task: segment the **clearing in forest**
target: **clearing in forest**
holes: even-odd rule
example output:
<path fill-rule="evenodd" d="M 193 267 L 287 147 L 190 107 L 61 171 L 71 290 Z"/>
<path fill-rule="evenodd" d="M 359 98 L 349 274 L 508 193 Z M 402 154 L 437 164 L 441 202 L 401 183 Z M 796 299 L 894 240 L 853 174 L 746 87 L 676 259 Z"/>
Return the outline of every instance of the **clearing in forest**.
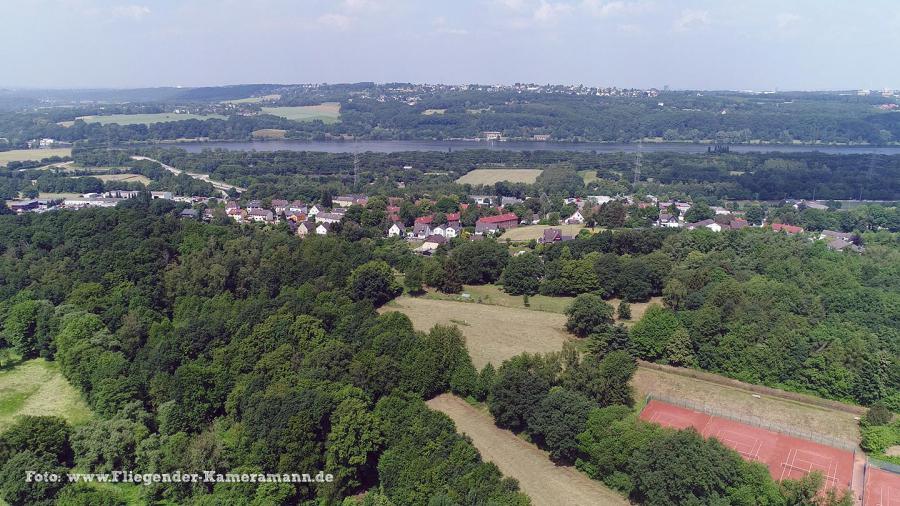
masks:
<path fill-rule="evenodd" d="M 228 119 L 224 116 L 220 115 L 204 115 L 173 113 L 151 113 L 149 114 L 124 114 L 83 116 L 78 118 L 88 123 L 99 123 L 103 125 L 110 124 L 129 125 L 142 124 L 147 125 L 157 123 L 182 121 L 194 119 L 201 121 L 211 119 Z"/>
<path fill-rule="evenodd" d="M 523 242 L 533 240 L 538 240 L 542 238 L 545 230 L 551 228 L 560 229 L 563 236 L 577 236 L 580 231 L 586 228 L 582 225 L 572 224 L 562 224 L 558 225 L 535 225 L 523 226 L 507 230 L 498 238 L 501 242 L 506 240 Z M 600 230 L 598 227 L 596 230 Z"/>
<path fill-rule="evenodd" d="M 91 416 L 90 410 L 75 387 L 69 384 L 59 371 L 58 366 L 55 362 L 48 362 L 42 359 L 34 359 L 3 368 L 0 372 L 0 433 L 12 425 L 17 417 L 24 415 L 60 416 L 74 425 L 87 421 Z"/>
<path fill-rule="evenodd" d="M 327 102 L 317 105 L 306 106 L 266 107 L 260 108 L 264 114 L 268 114 L 294 121 L 309 121 L 320 120 L 326 124 L 339 122 L 341 104 L 337 102 Z"/>
<path fill-rule="evenodd" d="M 51 148 L 47 149 L 25 149 L 4 151 L 0 151 L 0 166 L 4 166 L 8 163 L 14 161 L 38 161 L 46 158 L 55 157 L 66 157 L 71 156 L 71 148 Z"/>
<path fill-rule="evenodd" d="M 456 182 L 460 184 L 483 185 L 492 185 L 498 182 L 504 181 L 514 183 L 522 183 L 533 184 L 537 178 L 543 171 L 543 169 L 523 169 L 501 168 L 492 168 L 490 169 L 475 169 L 458 178 Z"/>
<path fill-rule="evenodd" d="M 561 350 L 564 342 L 573 338 L 564 329 L 566 317 L 560 314 L 490 305 L 408 297 L 404 296 L 383 307 L 382 311 L 401 311 L 409 317 L 417 330 L 427 331 L 436 324 L 457 325 L 464 335 L 473 363 L 479 370 L 489 362 L 498 367 L 503 361 L 523 352 L 538 353 L 547 353 Z"/>
<path fill-rule="evenodd" d="M 504 475 L 518 480 L 521 490 L 529 496 L 535 506 L 588 505 L 628 505 L 628 501 L 615 492 L 605 487 L 599 482 L 591 479 L 570 466 L 560 466 L 551 461 L 548 453 L 518 437 L 510 431 L 498 428 L 489 414 L 474 407 L 461 398 L 448 394 L 443 394 L 427 402 L 428 407 L 446 414 L 455 422 L 458 432 L 471 438 L 474 445 L 484 460 L 494 463 Z"/>

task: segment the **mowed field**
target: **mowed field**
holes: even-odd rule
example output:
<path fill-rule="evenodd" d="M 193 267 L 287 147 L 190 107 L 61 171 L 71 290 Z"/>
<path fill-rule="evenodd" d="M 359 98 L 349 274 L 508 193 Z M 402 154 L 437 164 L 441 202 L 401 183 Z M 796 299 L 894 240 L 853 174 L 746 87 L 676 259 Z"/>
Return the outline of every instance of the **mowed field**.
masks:
<path fill-rule="evenodd" d="M 93 177 L 105 181 L 117 181 L 136 182 L 146 185 L 148 185 L 153 181 L 142 174 L 105 174 L 103 175 L 98 175 L 84 176 L 87 177 Z"/>
<path fill-rule="evenodd" d="M 543 225 L 534 225 L 522 226 L 505 231 L 499 238 L 500 241 L 508 240 L 513 241 L 524 241 L 537 240 L 542 237 L 545 230 L 551 228 L 556 228 L 561 230 L 563 235 L 575 237 L 581 230 L 585 228 L 583 225 L 572 225 L 562 224 L 557 226 Z"/>
<path fill-rule="evenodd" d="M 492 305 L 421 298 L 402 297 L 385 307 L 381 311 L 397 310 L 407 314 L 417 330 L 427 331 L 436 323 L 457 325 L 465 337 L 473 362 L 479 369 L 489 362 L 498 366 L 505 360 L 523 352 L 540 353 L 559 351 L 567 340 L 583 344 L 564 330 L 565 316 L 557 313 Z M 859 441 L 858 425 L 852 413 L 770 395 L 758 394 L 748 388 L 720 384 L 700 378 L 685 376 L 686 371 L 662 371 L 645 366 L 640 366 L 632 381 L 637 400 L 652 394 L 674 397 L 713 406 L 741 415 L 757 416 L 773 423 L 795 426 L 811 432 L 855 442 Z M 633 305 L 633 322 L 638 318 L 638 308 Z M 649 303 L 640 308 L 645 310 Z"/>
<path fill-rule="evenodd" d="M 37 161 L 55 156 L 60 157 L 66 157 L 71 156 L 71 148 L 52 148 L 48 149 L 28 149 L 20 150 L 0 151 L 0 166 L 4 166 L 8 163 L 14 161 Z"/>
<path fill-rule="evenodd" d="M 558 466 L 550 460 L 548 453 L 525 441 L 509 431 L 496 427 L 492 418 L 489 414 L 470 405 L 464 399 L 448 394 L 444 394 L 426 402 L 430 408 L 442 412 L 453 420 L 459 433 L 468 435 L 484 460 L 494 463 L 504 475 L 517 479 L 521 490 L 529 496 L 534 506 L 605 505 L 628 505 L 628 501 L 613 491 L 570 466 Z"/>
<path fill-rule="evenodd" d="M 224 101 L 221 103 L 241 104 L 260 103 L 266 101 L 273 101 L 281 99 L 281 95 L 277 94 L 272 94 L 259 97 L 251 97 L 239 99 L 229 100 Z"/>
<path fill-rule="evenodd" d="M 427 331 L 436 324 L 456 324 L 464 335 L 473 363 L 479 370 L 489 362 L 498 366 L 505 360 L 523 352 L 544 353 L 559 351 L 565 342 L 573 338 L 564 330 L 565 316 L 560 314 L 490 305 L 408 297 L 404 296 L 381 308 L 381 311 L 401 311 L 409 317 L 417 330 Z"/>
<path fill-rule="evenodd" d="M 491 185 L 503 181 L 514 183 L 523 183 L 532 184 L 543 171 L 542 169 L 513 169 L 498 168 L 494 169 L 475 169 L 458 178 L 456 182 L 460 184 L 483 185 Z"/>
<path fill-rule="evenodd" d="M 88 123 L 113 124 L 126 125 L 143 124 L 147 125 L 155 123 L 181 121 L 193 119 L 201 120 L 214 119 L 228 119 L 224 116 L 220 115 L 206 115 L 163 113 L 153 113 L 151 114 L 124 114 L 83 116 L 78 118 Z"/>
<path fill-rule="evenodd" d="M 34 358 L 0 371 L 0 433 L 7 428 L 21 415 L 37 415 L 60 416 L 74 425 L 87 421 L 91 416 L 90 410 L 76 389 L 67 382 L 59 371 L 56 363 Z"/>
<path fill-rule="evenodd" d="M 281 117 L 293 121 L 309 121 L 320 120 L 326 123 L 335 123 L 339 121 L 340 113 L 340 103 L 336 102 L 327 102 L 322 104 L 311 106 L 279 107 L 261 107 L 263 113 Z"/>
<path fill-rule="evenodd" d="M 429 290 L 423 298 L 469 303 L 493 305 L 535 311 L 544 311 L 554 313 L 563 314 L 575 298 L 566 296 L 556 296 L 534 295 L 529 297 L 529 306 L 525 305 L 524 297 L 517 295 L 511 295 L 503 291 L 501 286 L 490 284 L 484 285 L 464 285 L 461 294 L 445 294 L 435 290 Z M 663 305 L 662 297 L 654 297 L 647 302 L 641 302 L 631 303 L 632 316 L 630 320 L 619 320 L 616 313 L 614 319 L 629 326 L 641 318 L 651 304 Z M 621 301 L 617 299 L 611 299 L 607 301 L 616 312 Z"/>
<path fill-rule="evenodd" d="M 251 134 L 253 138 L 258 139 L 284 139 L 287 131 L 282 129 L 261 129 L 257 130 L 254 130 Z"/>

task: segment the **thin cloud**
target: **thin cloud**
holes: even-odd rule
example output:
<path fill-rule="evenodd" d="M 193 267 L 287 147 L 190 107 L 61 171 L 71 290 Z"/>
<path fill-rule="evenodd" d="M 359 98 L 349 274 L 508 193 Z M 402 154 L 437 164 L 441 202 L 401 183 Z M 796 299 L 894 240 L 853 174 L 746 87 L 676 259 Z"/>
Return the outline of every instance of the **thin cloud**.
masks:
<path fill-rule="evenodd" d="M 327 13 L 317 17 L 317 23 L 323 26 L 340 30 L 345 30 L 349 28 L 352 23 L 352 18 L 343 14 L 335 13 Z"/>
<path fill-rule="evenodd" d="M 618 0 L 614 1 L 590 0 L 583 0 L 580 7 L 593 16 L 602 18 L 619 15 L 635 14 L 651 10 L 652 6 L 651 2 L 645 2 L 641 1 L 635 2 L 630 2 Z"/>
<path fill-rule="evenodd" d="M 687 9 L 682 11 L 681 15 L 675 20 L 674 27 L 675 30 L 681 32 L 690 30 L 697 27 L 709 25 L 712 22 L 708 11 L 704 10 L 699 10 Z"/>
<path fill-rule="evenodd" d="M 554 24 L 562 17 L 572 12 L 573 6 L 567 3 L 555 3 L 547 2 L 542 0 L 540 4 L 534 12 L 533 17 L 534 21 L 543 24 Z"/>
<path fill-rule="evenodd" d="M 776 25 L 778 29 L 783 31 L 788 30 L 792 28 L 799 23 L 802 18 L 796 14 L 790 13 L 781 13 L 776 16 Z"/>

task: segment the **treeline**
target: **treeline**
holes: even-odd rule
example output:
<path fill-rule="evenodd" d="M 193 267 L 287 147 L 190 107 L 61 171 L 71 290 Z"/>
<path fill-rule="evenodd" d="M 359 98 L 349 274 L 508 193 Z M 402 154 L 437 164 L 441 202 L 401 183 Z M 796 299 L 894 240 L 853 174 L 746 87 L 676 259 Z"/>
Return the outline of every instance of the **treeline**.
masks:
<path fill-rule="evenodd" d="M 0 218 L 3 286 L 0 295 L 3 346 L 25 359 L 40 357 L 57 361 L 64 376 L 80 390 L 97 417 L 74 428 L 57 418 L 24 417 L 0 436 L 0 493 L 8 504 L 125 504 L 120 489 L 54 482 L 28 483 L 21 479 L 26 471 L 44 472 L 133 470 L 137 473 L 201 472 L 208 469 L 219 473 L 330 473 L 335 479 L 325 483 L 156 483 L 139 488 L 142 500 L 187 504 L 337 504 L 346 496 L 368 492 L 364 504 L 528 504 L 528 499 L 491 464 L 484 463 L 468 441 L 455 433 L 451 420 L 427 409 L 421 399 L 451 390 L 467 396 L 477 377 L 457 328 L 436 327 L 429 333 L 415 332 L 408 318 L 398 313 L 378 314 L 374 308 L 399 292 L 390 267 L 403 268 L 412 255 L 408 250 L 389 249 L 386 240 L 353 242 L 324 236 L 300 240 L 280 229 L 268 231 L 233 224 L 213 225 L 179 220 L 173 203 L 138 198 L 114 208 Z"/>
<path fill-rule="evenodd" d="M 633 176 L 636 160 L 633 154 L 605 154 L 553 151 L 518 152 L 479 150 L 466 150 L 449 153 L 434 152 L 364 153 L 355 158 L 349 153 L 296 152 L 290 151 L 267 152 L 208 150 L 201 153 L 190 153 L 176 149 L 146 149 L 142 153 L 179 168 L 205 173 L 260 193 L 264 190 L 290 194 L 294 185 L 311 182 L 333 184 L 343 188 L 399 194 L 398 183 L 403 182 L 407 192 L 486 193 L 521 197 L 546 195 L 577 196 L 625 193 L 652 194 L 657 196 L 688 197 L 714 203 L 721 200 L 753 200 L 776 201 L 785 199 L 832 200 L 845 199 L 900 200 L 900 156 L 872 155 L 841 155 L 818 153 L 706 153 L 702 154 L 648 153 L 643 156 L 640 182 L 634 184 Z M 540 168 L 545 170 L 534 185 L 501 182 L 491 186 L 473 188 L 455 184 L 457 178 L 477 167 Z M 593 171 L 599 178 L 586 184 L 579 175 L 580 171 Z"/>
<path fill-rule="evenodd" d="M 900 322 L 896 308 L 900 302 L 896 281 L 900 259 L 896 237 L 888 233 L 862 234 L 868 249 L 863 256 L 829 251 L 824 244 L 756 229 L 716 233 L 706 230 L 676 232 L 657 229 L 597 233 L 560 244 L 536 246 L 534 251 L 511 257 L 504 246 L 490 240 L 471 242 L 455 240 L 437 250 L 437 255 L 409 268 L 407 289 L 414 290 L 416 281 L 455 294 L 465 284 L 500 283 L 509 294 L 528 296 L 536 294 L 592 296 L 597 298 L 583 305 L 597 310 L 577 313 L 570 330 L 589 339 L 593 347 L 603 352 L 625 350 L 644 360 L 703 369 L 745 381 L 866 405 L 884 402 L 894 411 L 900 411 Z M 630 330 L 598 324 L 612 322 L 612 309 L 604 310 L 602 300 L 615 297 L 628 302 L 646 302 L 652 297 L 663 297 L 664 306 L 651 307 Z"/>

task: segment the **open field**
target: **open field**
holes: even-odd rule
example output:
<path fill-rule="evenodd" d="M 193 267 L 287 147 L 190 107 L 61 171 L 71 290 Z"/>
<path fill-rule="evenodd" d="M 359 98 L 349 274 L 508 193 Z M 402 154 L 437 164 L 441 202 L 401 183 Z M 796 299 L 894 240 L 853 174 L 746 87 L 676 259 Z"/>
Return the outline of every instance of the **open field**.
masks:
<path fill-rule="evenodd" d="M 239 99 L 229 100 L 224 101 L 221 103 L 241 104 L 245 104 L 260 103 L 266 101 L 273 101 L 281 99 L 281 95 L 277 94 L 272 94 L 259 97 L 251 97 Z"/>
<path fill-rule="evenodd" d="M 628 505 L 628 501 L 599 482 L 589 478 L 572 467 L 555 465 L 550 459 L 548 453 L 525 441 L 509 431 L 496 427 L 490 415 L 473 407 L 460 398 L 449 394 L 444 394 L 426 402 L 430 408 L 442 412 L 453 420 L 459 433 L 467 435 L 485 460 L 494 463 L 504 475 L 517 479 L 522 491 L 528 495 L 535 506 L 592 505 Z"/>
<path fill-rule="evenodd" d="M 78 118 L 88 123 L 113 124 L 126 125 L 143 124 L 147 125 L 155 123 L 181 121 L 193 119 L 201 120 L 214 119 L 228 119 L 224 116 L 220 115 L 206 115 L 206 116 L 191 114 L 159 113 L 153 113 L 151 114 L 124 114 L 83 116 Z"/>
<path fill-rule="evenodd" d="M 52 192 L 40 192 L 38 196 L 39 199 L 47 199 L 51 200 L 71 198 L 76 198 L 81 197 L 81 193 L 67 192 L 58 192 L 60 193 Z"/>
<path fill-rule="evenodd" d="M 335 123 L 339 121 L 340 113 L 340 103 L 334 102 L 327 102 L 322 104 L 313 106 L 279 107 L 262 107 L 262 113 L 278 116 L 293 121 L 309 121 L 320 120 L 326 123 Z"/>
<path fill-rule="evenodd" d="M 61 157 L 66 157 L 71 156 L 71 148 L 52 148 L 48 149 L 28 149 L 20 150 L 0 151 L 0 166 L 4 166 L 8 163 L 14 161 L 36 161 L 56 156 Z"/>
<path fill-rule="evenodd" d="M 91 417 L 91 412 L 77 390 L 67 382 L 59 371 L 56 363 L 37 358 L 0 370 L 0 433 L 10 426 L 19 415 L 38 415 L 59 416 L 64 418 L 74 425 L 84 422 Z"/>
<path fill-rule="evenodd" d="M 529 307 L 525 307 L 523 297 L 518 295 L 512 295 L 505 293 L 499 285 L 464 285 L 461 294 L 445 294 L 438 291 L 430 291 L 423 297 L 433 299 L 492 305 L 537 311 L 544 311 L 562 314 L 575 298 L 573 297 L 555 297 L 540 295 L 529 296 Z M 468 298 L 464 297 L 468 293 Z"/>
<path fill-rule="evenodd" d="M 83 176 L 86 177 L 91 177 L 99 179 L 103 181 L 116 181 L 137 182 L 145 185 L 145 186 L 150 184 L 152 180 L 145 176 L 140 174 L 104 174 L 100 175 Z"/>
<path fill-rule="evenodd" d="M 508 169 L 499 168 L 495 169 L 475 169 L 458 178 L 456 182 L 460 184 L 483 185 L 491 185 L 503 181 L 514 183 L 523 183 L 532 184 L 543 171 L 542 169 Z"/>
<path fill-rule="evenodd" d="M 572 225 L 562 224 L 557 226 L 543 225 L 536 225 L 522 226 L 512 229 L 506 231 L 500 236 L 499 240 L 524 241 L 537 240 L 542 237 L 545 230 L 549 228 L 556 228 L 561 230 L 563 235 L 570 236 L 576 236 L 581 230 L 585 228 L 583 225 Z"/>
<path fill-rule="evenodd" d="M 640 366 L 631 383 L 636 391 L 636 397 L 643 398 L 650 394 L 672 397 L 712 406 L 718 409 L 731 412 L 738 416 L 742 415 L 759 417 L 772 423 L 796 427 L 812 433 L 824 435 L 854 443 L 859 441 L 859 434 L 857 422 L 853 413 L 759 393 L 749 389 L 715 383 L 698 378 L 684 376 L 673 372 L 659 370 L 644 366 Z"/>
<path fill-rule="evenodd" d="M 258 139 L 284 139 L 287 131 L 282 129 L 261 129 L 257 130 L 254 130 L 251 134 L 253 138 Z"/>
<path fill-rule="evenodd" d="M 505 360 L 523 352 L 544 353 L 559 351 L 567 340 L 574 339 L 564 330 L 565 316 L 560 314 L 490 305 L 407 297 L 403 296 L 383 307 L 381 311 L 401 311 L 409 317 L 417 330 L 427 331 L 436 324 L 456 324 L 463 333 L 474 365 L 480 369 L 489 362 L 498 366 Z"/>
<path fill-rule="evenodd" d="M 596 174 L 597 170 L 581 170 L 583 171 L 578 171 L 578 175 L 581 176 L 585 184 L 588 184 L 592 182 L 597 180 L 598 178 Z"/>

